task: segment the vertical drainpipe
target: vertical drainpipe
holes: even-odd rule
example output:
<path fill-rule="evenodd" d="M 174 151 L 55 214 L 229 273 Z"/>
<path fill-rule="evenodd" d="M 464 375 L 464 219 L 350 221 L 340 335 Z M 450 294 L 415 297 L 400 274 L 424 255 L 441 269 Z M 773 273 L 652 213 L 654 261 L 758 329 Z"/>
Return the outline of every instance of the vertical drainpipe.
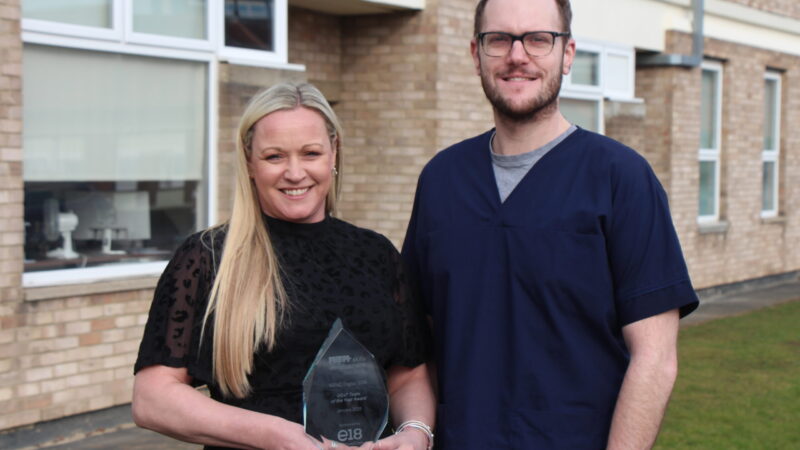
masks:
<path fill-rule="evenodd" d="M 659 66 L 675 66 L 691 68 L 700 66 L 703 60 L 704 46 L 704 0 L 692 0 L 693 20 L 692 55 L 678 54 L 660 54 L 639 56 L 636 63 L 638 67 Z"/>

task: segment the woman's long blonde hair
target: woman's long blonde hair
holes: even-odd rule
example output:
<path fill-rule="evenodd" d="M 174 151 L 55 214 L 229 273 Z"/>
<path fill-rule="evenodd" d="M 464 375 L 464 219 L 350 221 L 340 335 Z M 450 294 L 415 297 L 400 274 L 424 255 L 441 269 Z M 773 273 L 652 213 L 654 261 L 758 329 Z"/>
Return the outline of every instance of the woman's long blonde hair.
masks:
<path fill-rule="evenodd" d="M 277 333 L 287 310 L 287 300 L 276 256 L 264 223 L 257 190 L 248 173 L 247 164 L 250 157 L 254 125 L 263 117 L 275 111 L 305 107 L 317 111 L 325 120 L 332 147 L 336 151 L 335 166 L 340 171 L 342 132 L 338 119 L 322 93 L 310 83 L 281 83 L 261 92 L 251 99 L 240 120 L 236 144 L 236 187 L 231 217 L 228 221 L 222 256 L 210 294 L 203 322 L 203 333 L 213 312 L 213 377 L 224 395 L 243 399 L 252 390 L 247 376 L 252 372 L 254 354 L 262 344 L 270 350 L 274 347 Z M 334 180 L 326 199 L 325 213 L 334 213 L 341 176 L 334 171 Z"/>

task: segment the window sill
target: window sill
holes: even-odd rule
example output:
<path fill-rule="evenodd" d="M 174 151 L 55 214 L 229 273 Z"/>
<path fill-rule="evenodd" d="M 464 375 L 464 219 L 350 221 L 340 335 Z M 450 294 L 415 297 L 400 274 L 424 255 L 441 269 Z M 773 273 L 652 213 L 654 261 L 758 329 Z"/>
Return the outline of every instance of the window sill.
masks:
<path fill-rule="evenodd" d="M 785 216 L 775 216 L 773 217 L 761 217 L 761 223 L 764 224 L 770 224 L 785 225 L 787 221 L 787 220 Z"/>
<path fill-rule="evenodd" d="M 68 284 L 38 287 L 30 287 L 24 288 L 24 301 L 36 301 L 63 298 L 134 290 L 153 289 L 156 285 L 159 277 L 155 275 L 151 276 L 145 276 L 99 281 L 82 284 Z"/>
<path fill-rule="evenodd" d="M 719 222 L 699 223 L 698 226 L 698 230 L 701 235 L 708 234 L 721 234 L 726 233 L 729 227 L 729 222 L 725 221 L 717 221 Z"/>
<path fill-rule="evenodd" d="M 168 261 L 157 261 L 128 264 L 119 264 L 79 269 L 68 269 L 23 273 L 23 280 L 24 300 L 32 301 L 115 292 L 154 288 Z"/>
<path fill-rule="evenodd" d="M 303 64 L 299 64 L 280 62 L 247 57 L 220 55 L 219 60 L 220 62 L 232 65 L 263 68 L 299 72 L 305 72 L 307 67 Z"/>

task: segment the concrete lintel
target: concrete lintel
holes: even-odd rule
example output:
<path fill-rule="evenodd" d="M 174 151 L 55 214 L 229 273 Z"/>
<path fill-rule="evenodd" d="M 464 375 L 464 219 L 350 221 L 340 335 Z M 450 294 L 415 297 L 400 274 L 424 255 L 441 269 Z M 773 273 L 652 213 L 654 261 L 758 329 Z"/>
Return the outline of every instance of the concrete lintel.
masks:
<path fill-rule="evenodd" d="M 673 66 L 691 68 L 700 66 L 702 62 L 702 58 L 691 55 L 677 54 L 654 54 L 656 55 L 637 56 L 636 63 L 637 67 L 654 67 Z"/>

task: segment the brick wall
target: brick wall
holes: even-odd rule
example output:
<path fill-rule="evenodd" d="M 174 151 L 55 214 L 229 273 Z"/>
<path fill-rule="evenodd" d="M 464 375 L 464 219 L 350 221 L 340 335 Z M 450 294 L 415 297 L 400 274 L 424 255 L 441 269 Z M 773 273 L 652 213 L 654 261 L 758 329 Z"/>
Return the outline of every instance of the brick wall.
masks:
<path fill-rule="evenodd" d="M 306 68 L 305 76 L 324 93 L 329 102 L 334 104 L 340 100 L 341 82 L 341 17 L 323 14 L 299 8 L 291 7 L 289 13 L 289 59 L 291 63 L 303 64 Z"/>
<path fill-rule="evenodd" d="M 736 3 L 756 9 L 776 14 L 778 15 L 791 17 L 796 19 L 800 19 L 800 3 L 796 0 L 726 0 L 732 3 Z"/>
<path fill-rule="evenodd" d="M 728 223 L 727 230 L 705 233 L 697 224 L 699 181 L 697 151 L 699 143 L 700 69 L 666 68 L 642 68 L 637 71 L 637 95 L 646 101 L 645 128 L 648 138 L 644 153 L 653 164 L 669 193 L 673 216 L 696 288 L 701 288 L 798 270 L 800 266 L 797 250 L 800 246 L 800 192 L 797 181 L 800 175 L 799 132 L 791 124 L 798 120 L 800 105 L 796 97 L 800 75 L 800 58 L 794 56 L 708 39 L 705 48 L 706 56 L 723 60 L 723 96 L 720 201 L 721 220 Z M 763 129 L 763 77 L 767 68 L 784 69 L 781 153 L 781 213 L 778 219 L 761 219 L 761 152 Z M 670 32 L 667 39 L 669 52 L 688 52 L 690 41 L 687 35 Z"/>
<path fill-rule="evenodd" d="M 0 429 L 7 427 L 9 423 L 20 423 L 29 422 L 37 418 L 30 413 L 12 413 L 17 393 L 15 385 L 21 374 L 16 357 L 23 337 L 21 333 L 26 319 L 21 307 L 21 273 L 23 269 L 23 248 L 24 232 L 23 225 L 22 156 L 21 143 L 22 121 L 21 75 L 22 47 L 20 36 L 20 6 L 18 0 L 0 0 Z"/>
<path fill-rule="evenodd" d="M 11 348 L 14 364 L 14 375 L 6 380 L 9 397 L 4 399 L 0 408 L 0 429 L 53 419 L 130 402 L 133 381 L 132 370 L 151 298 L 150 289 L 117 293 L 25 302 L 20 305 L 19 314 L 22 319 L 15 331 L 17 341 Z"/>
<path fill-rule="evenodd" d="M 650 160 L 653 167 L 657 175 L 661 172 L 666 172 L 667 167 L 660 167 L 652 156 L 646 154 L 644 150 L 648 148 L 643 130 L 644 124 L 644 105 L 637 103 L 633 103 L 605 100 L 605 121 L 604 125 L 605 129 L 605 134 L 634 149 L 641 153 Z"/>
<path fill-rule="evenodd" d="M 346 135 L 346 144 L 343 153 L 344 178 L 340 208 L 342 217 L 359 225 L 374 229 L 386 235 L 397 245 L 402 242 L 419 170 L 435 145 L 436 127 L 436 29 L 435 16 L 426 4 L 426 11 L 419 13 L 401 13 L 383 16 L 348 17 L 342 21 L 342 87 L 341 102 L 337 107 Z"/>
<path fill-rule="evenodd" d="M 481 87 L 480 79 L 476 74 L 473 61 L 469 51 L 469 43 L 473 33 L 473 28 L 475 0 L 450 0 L 438 2 L 438 53 L 436 88 L 437 110 L 439 110 L 437 139 L 435 148 L 429 149 L 428 156 L 433 156 L 435 152 L 455 143 L 486 131 L 494 126 L 490 104 L 486 98 Z"/>
<path fill-rule="evenodd" d="M 348 137 L 345 158 L 345 177 L 343 189 L 342 216 L 361 226 L 372 228 L 386 235 L 398 246 L 402 243 L 411 209 L 417 178 L 424 164 L 440 149 L 490 128 L 490 110 L 485 100 L 468 51 L 474 5 L 472 0 L 431 1 L 424 11 L 378 16 L 344 18 L 342 29 L 342 101 L 338 108 Z"/>

